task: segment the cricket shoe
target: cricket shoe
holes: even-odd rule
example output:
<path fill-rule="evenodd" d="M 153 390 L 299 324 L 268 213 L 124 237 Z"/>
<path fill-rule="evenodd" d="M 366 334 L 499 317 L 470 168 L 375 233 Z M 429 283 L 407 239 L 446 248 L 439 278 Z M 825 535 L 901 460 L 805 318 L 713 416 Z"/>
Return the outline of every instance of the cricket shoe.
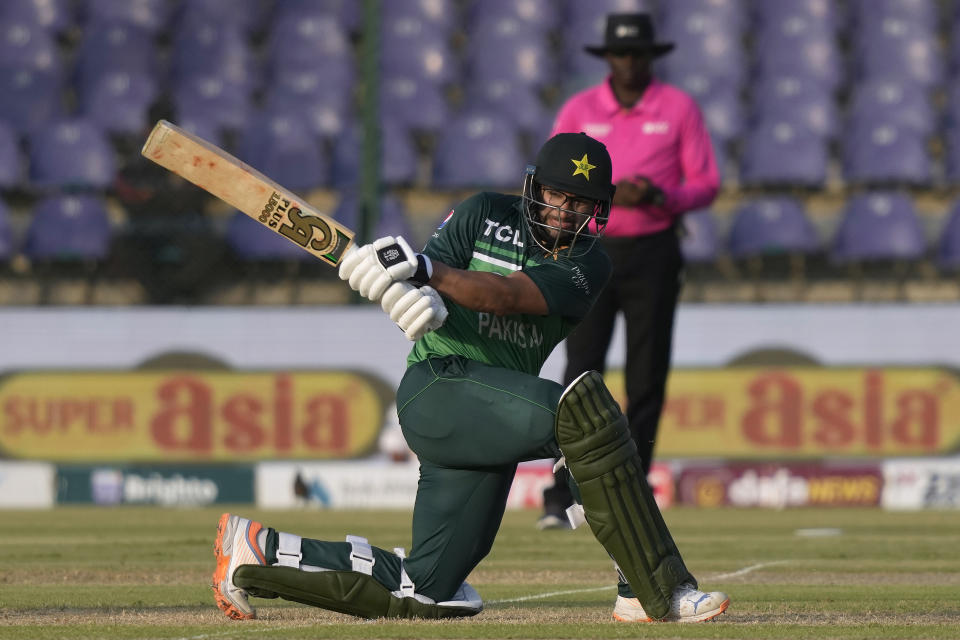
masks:
<path fill-rule="evenodd" d="M 266 565 L 264 551 L 260 548 L 257 538 L 263 527 L 260 523 L 225 512 L 220 518 L 214 549 L 217 562 L 212 585 L 217 606 L 228 616 L 235 619 L 253 619 L 256 615 L 254 608 L 249 604 L 247 591 L 234 585 L 233 578 L 236 569 L 243 565 Z"/>
<path fill-rule="evenodd" d="M 728 608 L 730 601 L 729 597 L 723 592 L 702 592 L 687 583 L 676 588 L 672 596 L 669 610 L 666 616 L 659 621 L 686 622 L 702 622 L 710 620 L 720 615 Z M 651 622 L 658 621 L 650 617 L 644 610 L 637 598 L 628 598 L 618 595 L 613 614 L 614 619 L 623 622 Z"/>

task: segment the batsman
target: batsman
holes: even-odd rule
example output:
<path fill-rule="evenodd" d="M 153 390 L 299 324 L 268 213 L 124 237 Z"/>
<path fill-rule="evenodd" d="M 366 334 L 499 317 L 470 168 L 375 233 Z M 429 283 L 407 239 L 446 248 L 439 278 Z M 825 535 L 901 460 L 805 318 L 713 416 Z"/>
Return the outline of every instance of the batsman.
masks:
<path fill-rule="evenodd" d="M 730 599 L 722 592 L 702 592 L 686 566 L 653 498 L 623 414 L 596 371 L 585 372 L 566 388 L 538 375 L 547 357 L 588 311 L 611 274 L 611 262 L 597 241 L 606 225 L 615 188 L 611 182 L 611 160 L 604 145 L 583 133 L 563 133 L 548 139 L 526 171 L 520 196 L 486 192 L 471 196 L 453 209 L 418 254 L 400 237 L 385 237 L 345 253 L 339 276 L 363 296 L 379 304 L 414 343 L 397 395 L 398 416 L 405 438 L 420 460 L 420 476 L 413 514 L 411 551 L 379 549 L 357 534 L 340 541 L 321 541 L 279 531 L 238 515 L 224 514 L 218 524 L 213 588 L 218 606 L 233 619 L 256 617 L 248 597 L 278 597 L 360 617 L 438 618 L 476 615 L 482 610 L 482 598 L 465 580 L 494 545 L 518 462 L 564 456 L 586 522 L 613 561 L 620 581 L 613 617 L 626 622 L 711 620 L 725 611 Z"/>

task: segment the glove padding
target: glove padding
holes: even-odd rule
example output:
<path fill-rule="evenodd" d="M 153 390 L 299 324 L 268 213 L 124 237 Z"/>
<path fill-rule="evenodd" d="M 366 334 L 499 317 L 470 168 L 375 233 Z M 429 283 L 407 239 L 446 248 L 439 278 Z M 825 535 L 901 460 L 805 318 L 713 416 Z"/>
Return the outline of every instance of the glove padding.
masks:
<path fill-rule="evenodd" d="M 339 275 L 342 280 L 346 280 L 351 288 L 357 291 L 364 297 L 375 302 L 380 300 L 386 290 L 395 282 L 400 282 L 412 279 L 415 284 L 426 284 L 431 276 L 432 266 L 428 258 L 413 251 L 403 237 L 385 236 L 354 251 L 350 250 L 344 255 L 339 268 Z"/>
<path fill-rule="evenodd" d="M 438 292 L 429 286 L 417 287 L 407 282 L 396 282 L 388 288 L 382 297 L 381 307 L 401 329 L 409 340 L 416 341 L 427 333 L 441 327 L 448 316 L 448 312 Z"/>

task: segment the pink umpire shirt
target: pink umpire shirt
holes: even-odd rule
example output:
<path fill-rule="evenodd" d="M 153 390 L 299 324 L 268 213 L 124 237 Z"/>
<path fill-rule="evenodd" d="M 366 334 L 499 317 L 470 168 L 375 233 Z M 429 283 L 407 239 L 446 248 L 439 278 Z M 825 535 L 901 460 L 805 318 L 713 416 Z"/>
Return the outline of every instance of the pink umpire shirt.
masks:
<path fill-rule="evenodd" d="M 709 205 L 717 195 L 720 181 L 710 138 L 697 105 L 691 97 L 680 89 L 653 79 L 636 105 L 629 109 L 622 108 L 616 99 L 608 80 L 575 94 L 562 106 L 556 118 L 551 135 L 566 132 L 583 132 L 603 142 L 612 157 L 613 182 L 636 176 L 646 176 L 664 191 L 666 198 L 663 206 L 646 205 L 638 207 L 613 206 L 605 236 L 632 236 L 649 234 L 668 228 L 679 214 Z"/>

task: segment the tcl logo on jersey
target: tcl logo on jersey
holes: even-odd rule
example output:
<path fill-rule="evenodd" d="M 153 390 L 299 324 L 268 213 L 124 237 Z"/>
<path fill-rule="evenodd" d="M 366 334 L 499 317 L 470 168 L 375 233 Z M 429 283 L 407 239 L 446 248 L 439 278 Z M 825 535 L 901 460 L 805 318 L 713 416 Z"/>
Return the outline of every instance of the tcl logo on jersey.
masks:
<path fill-rule="evenodd" d="M 502 225 L 498 222 L 489 219 L 485 219 L 486 227 L 483 235 L 487 237 L 492 235 L 497 240 L 501 242 L 510 242 L 515 246 L 523 248 L 524 244 L 519 238 L 520 231 L 514 229 L 508 225 Z"/>

